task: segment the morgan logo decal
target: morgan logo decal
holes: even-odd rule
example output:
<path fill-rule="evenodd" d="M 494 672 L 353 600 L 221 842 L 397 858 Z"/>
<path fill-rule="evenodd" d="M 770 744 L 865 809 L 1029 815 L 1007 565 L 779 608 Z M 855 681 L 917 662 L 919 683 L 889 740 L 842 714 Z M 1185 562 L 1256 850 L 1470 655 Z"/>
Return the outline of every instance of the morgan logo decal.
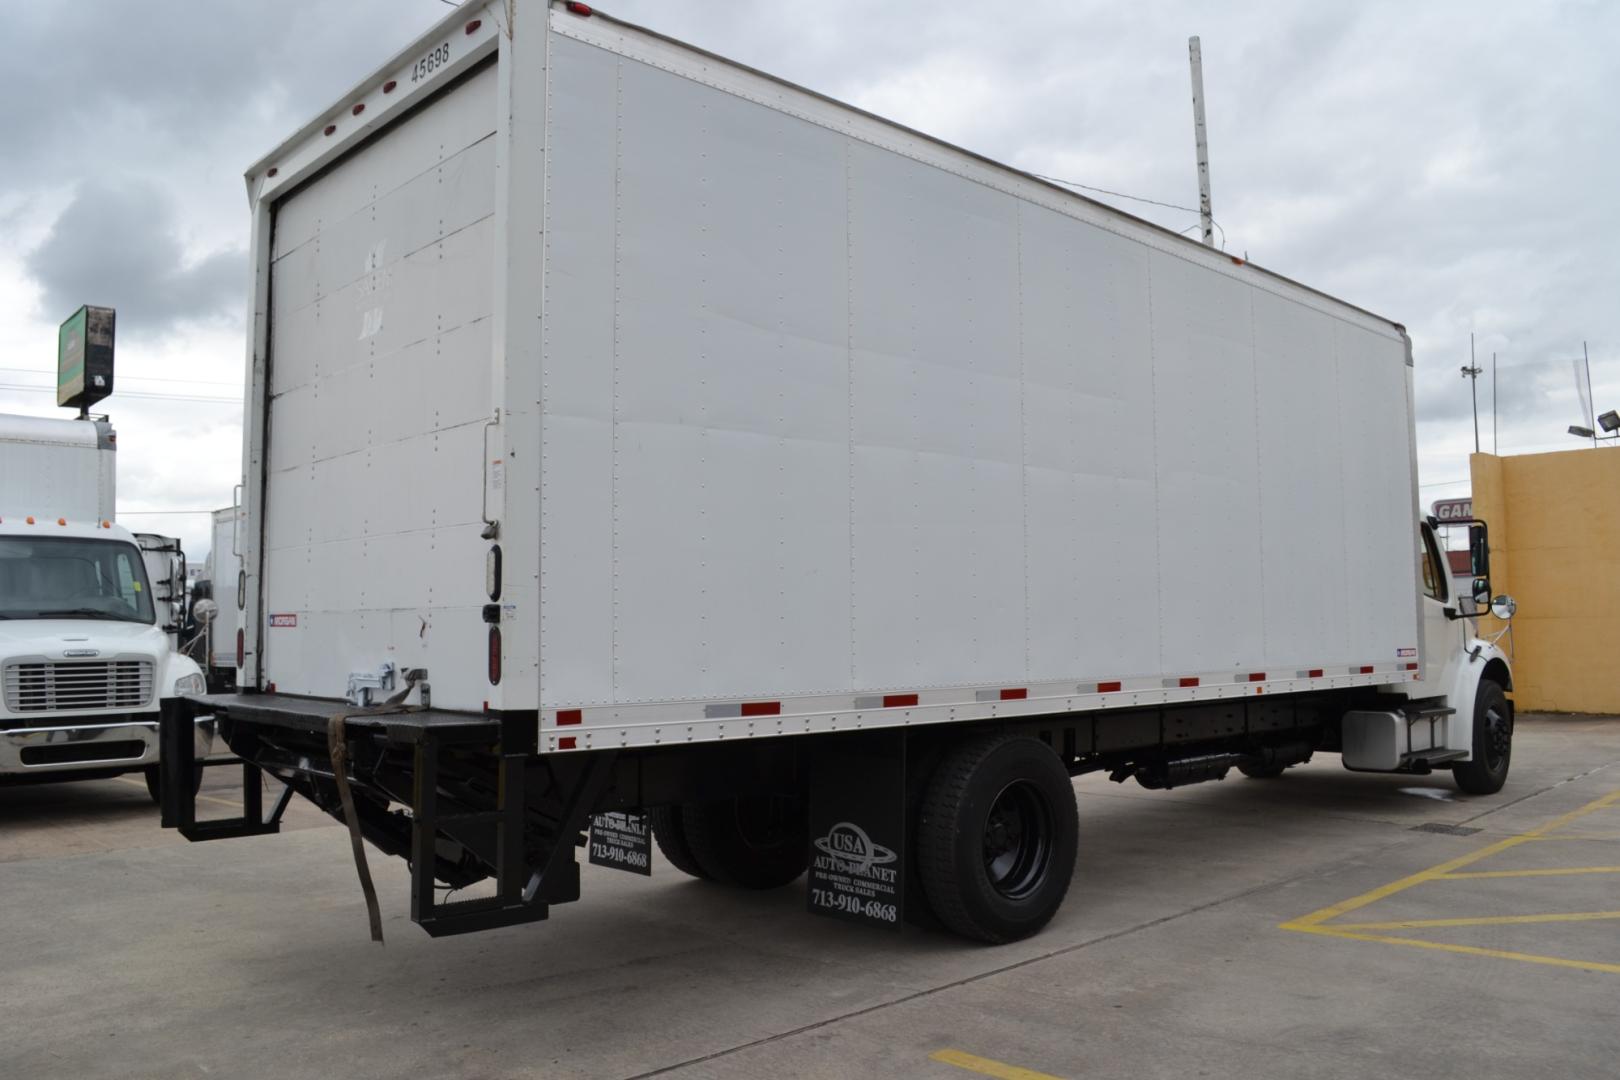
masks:
<path fill-rule="evenodd" d="M 283 614 L 271 614 L 268 618 L 270 627 L 297 627 L 297 614 L 285 613 Z"/>
<path fill-rule="evenodd" d="M 1415 647 L 1404 647 L 1397 649 L 1397 656 L 1402 658 L 1413 657 L 1417 656 L 1417 651 Z"/>
<path fill-rule="evenodd" d="M 869 875 L 874 867 L 894 862 L 898 855 L 892 850 L 874 843 L 866 832 L 859 826 L 850 822 L 841 822 L 834 825 L 825 836 L 815 839 L 814 844 L 818 850 L 843 864 L 847 872 L 864 876 Z"/>
<path fill-rule="evenodd" d="M 64 658 L 78 658 L 95 657 L 100 655 L 99 649 L 79 648 L 74 649 L 67 649 L 63 651 Z"/>

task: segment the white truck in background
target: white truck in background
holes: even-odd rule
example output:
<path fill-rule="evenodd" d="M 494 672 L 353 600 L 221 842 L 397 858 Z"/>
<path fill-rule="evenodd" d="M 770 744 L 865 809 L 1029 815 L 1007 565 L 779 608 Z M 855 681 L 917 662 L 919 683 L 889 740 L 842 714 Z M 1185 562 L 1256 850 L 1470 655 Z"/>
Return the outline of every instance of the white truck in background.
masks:
<path fill-rule="evenodd" d="M 804 876 L 810 911 L 892 927 L 913 921 L 998 943 L 1039 931 L 1066 895 L 1079 848 L 1072 776 L 1097 770 L 1153 788 L 1282 772 L 1322 751 L 1367 772 L 1451 772 L 1466 793 L 1496 792 L 1508 777 L 1513 722 L 1509 660 L 1461 617 L 1428 520 L 1418 518 L 1411 345 L 1401 325 L 1028 175 L 572 2 L 467 2 L 249 169 L 254 287 L 244 434 L 243 607 L 236 692 L 195 698 L 245 763 L 240 818 L 197 821 L 186 716 L 164 718 L 165 822 L 197 840 L 275 832 L 289 792 L 302 794 L 411 867 L 411 917 L 435 936 L 533 921 L 580 895 L 579 845 L 593 862 L 647 874 L 652 841 L 679 870 L 725 886 L 776 888 Z M 1488 540 L 1475 525 L 1473 591 L 1488 598 Z M 1337 539 L 1329 566 L 1297 534 L 1303 519 Z M 260 772 L 286 783 L 281 803 L 263 814 Z M 491 877 L 492 894 L 456 902 L 440 895 Z"/>
<path fill-rule="evenodd" d="M 107 420 L 0 415 L 0 784 L 80 779 L 142 771 L 155 801 L 158 797 L 159 718 L 175 710 L 180 695 L 202 692 L 204 681 L 198 666 L 173 650 L 168 628 L 175 618 L 148 571 L 145 545 L 115 521 L 117 436 Z M 208 753 L 211 729 L 193 724 L 193 747 L 198 756 Z M 177 550 L 153 552 L 164 566 L 181 557 Z"/>
<path fill-rule="evenodd" d="M 179 648 L 188 605 L 186 558 L 179 538 L 141 532 L 133 534 L 142 552 L 155 610 L 161 627 L 170 640 L 171 648 Z"/>

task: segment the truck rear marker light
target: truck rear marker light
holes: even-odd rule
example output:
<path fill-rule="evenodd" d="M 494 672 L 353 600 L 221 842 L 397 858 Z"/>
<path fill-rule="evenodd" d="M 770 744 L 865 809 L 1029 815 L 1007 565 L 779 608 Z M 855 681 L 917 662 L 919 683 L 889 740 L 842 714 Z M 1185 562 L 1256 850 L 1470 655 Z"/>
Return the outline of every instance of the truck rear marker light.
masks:
<path fill-rule="evenodd" d="M 1324 673 L 1323 669 L 1304 669 L 1297 672 L 1297 678 L 1318 678 L 1322 677 Z"/>
<path fill-rule="evenodd" d="M 1419 665 L 1415 662 L 1409 662 L 1404 665 L 1406 671 L 1416 671 Z"/>
<path fill-rule="evenodd" d="M 266 172 L 266 178 L 273 178 L 278 175 L 279 170 L 278 167 L 272 166 Z"/>
<path fill-rule="evenodd" d="M 334 134 L 336 130 L 336 124 L 330 124 L 325 127 L 323 134 L 328 137 Z"/>
<path fill-rule="evenodd" d="M 592 8 L 588 5 L 577 0 L 570 0 L 564 5 L 567 11 L 573 14 L 584 17 L 590 17 L 593 13 Z"/>
<path fill-rule="evenodd" d="M 239 669 L 244 666 L 245 652 L 245 643 L 244 632 L 242 628 L 238 628 L 236 635 L 236 665 Z"/>
<path fill-rule="evenodd" d="M 499 624 L 490 624 L 488 631 L 488 680 L 491 685 L 498 685 L 501 678 L 501 636 Z"/>
<path fill-rule="evenodd" d="M 363 103 L 356 103 L 351 110 L 351 114 L 357 116 L 364 112 L 366 105 Z"/>
<path fill-rule="evenodd" d="M 556 715 L 556 723 L 561 726 L 574 725 L 582 724 L 582 710 L 578 709 L 568 709 L 566 710 L 559 710 Z"/>
<path fill-rule="evenodd" d="M 918 705 L 919 697 L 916 693 L 910 694 L 899 694 L 885 695 L 882 700 L 882 708 L 910 707 Z"/>
<path fill-rule="evenodd" d="M 1375 668 L 1371 665 L 1364 665 L 1355 669 L 1355 673 L 1362 674 L 1372 674 Z"/>
<path fill-rule="evenodd" d="M 397 80 L 389 80 L 382 86 L 382 92 L 385 94 L 390 94 L 397 86 Z"/>
<path fill-rule="evenodd" d="M 1119 681 L 1109 681 L 1107 682 L 1099 682 L 1096 686 L 1096 693 L 1107 693 L 1118 692 L 1122 690 L 1122 683 Z"/>
<path fill-rule="evenodd" d="M 1027 688 L 1011 688 L 1007 689 L 1002 689 L 999 694 L 1000 700 L 1022 700 L 1027 698 L 1028 694 Z"/>
<path fill-rule="evenodd" d="M 1247 681 L 1252 682 L 1258 682 L 1266 680 L 1266 673 L 1262 672 L 1249 672 L 1246 677 Z"/>
<path fill-rule="evenodd" d="M 481 20 L 476 19 L 467 23 L 465 27 L 465 34 L 471 35 L 477 32 L 481 26 Z"/>
<path fill-rule="evenodd" d="M 1197 677 L 1180 677 L 1177 682 L 1178 687 L 1186 688 L 1187 687 L 1196 687 L 1200 685 L 1200 679 Z"/>
<path fill-rule="evenodd" d="M 571 736 L 559 738 L 557 742 L 557 748 L 560 750 L 570 750 L 575 749 L 577 745 L 577 741 L 576 737 Z"/>
<path fill-rule="evenodd" d="M 768 716 L 781 715 L 781 705 L 779 701 L 769 701 L 767 702 L 745 702 L 740 705 L 740 716 L 746 717 L 753 716 Z"/>

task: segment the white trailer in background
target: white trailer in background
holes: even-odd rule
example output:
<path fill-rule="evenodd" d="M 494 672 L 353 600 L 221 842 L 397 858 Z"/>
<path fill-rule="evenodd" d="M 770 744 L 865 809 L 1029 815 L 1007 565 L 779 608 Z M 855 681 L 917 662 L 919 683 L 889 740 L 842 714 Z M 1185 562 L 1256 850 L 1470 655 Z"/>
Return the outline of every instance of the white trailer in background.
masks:
<path fill-rule="evenodd" d="M 136 541 L 141 549 L 159 625 L 169 638 L 172 648 L 178 648 L 187 608 L 186 560 L 180 539 L 152 533 L 134 533 Z"/>
<path fill-rule="evenodd" d="M 244 452 L 243 659 L 236 693 L 201 698 L 246 761 L 245 800 L 265 769 L 413 865 L 413 917 L 436 935 L 532 920 L 579 893 L 575 837 L 592 819 L 591 859 L 645 871 L 648 824 L 676 867 L 724 883 L 765 888 L 809 873 L 811 910 L 894 925 L 911 918 L 997 942 L 1033 933 L 1057 910 L 1076 858 L 1072 775 L 1100 769 L 1159 788 L 1244 772 L 1271 777 L 1318 751 L 1344 751 L 1347 766 L 1419 772 L 1452 767 L 1465 790 L 1495 790 L 1506 776 L 1511 725 L 1506 658 L 1455 620 L 1428 522 L 1418 521 L 1410 343 L 1400 325 L 1017 171 L 576 4 L 467 3 L 249 170 L 256 272 Z M 168 815 L 193 838 L 274 831 L 253 805 L 241 820 L 199 824 L 189 802 Z M 493 898 L 444 904 L 433 890 L 494 876 Z M 1331 565 L 1297 536 L 1301 519 L 1337 538 Z"/>
<path fill-rule="evenodd" d="M 0 416 L 0 698 L 0 783 L 79 779 L 142 770 L 156 799 L 159 716 L 175 713 L 178 696 L 205 688 L 198 666 L 173 651 L 166 627 L 174 620 L 164 588 L 183 598 L 183 558 L 174 542 L 172 552 L 155 550 L 113 521 L 116 491 L 116 437 L 108 421 Z M 187 724 L 191 751 L 205 754 L 212 740 L 208 730 Z M 147 555 L 170 570 L 163 580 L 147 572 Z"/>
<path fill-rule="evenodd" d="M 210 549 L 199 578 L 196 599 L 210 599 L 215 606 L 207 619 L 193 618 L 194 632 L 200 637 L 199 646 L 192 654 L 204 667 L 211 691 L 235 688 L 240 607 L 239 579 L 241 574 L 241 560 L 236 548 L 242 511 L 238 505 L 217 510 L 212 513 Z M 193 613 L 201 610 L 194 599 Z"/>

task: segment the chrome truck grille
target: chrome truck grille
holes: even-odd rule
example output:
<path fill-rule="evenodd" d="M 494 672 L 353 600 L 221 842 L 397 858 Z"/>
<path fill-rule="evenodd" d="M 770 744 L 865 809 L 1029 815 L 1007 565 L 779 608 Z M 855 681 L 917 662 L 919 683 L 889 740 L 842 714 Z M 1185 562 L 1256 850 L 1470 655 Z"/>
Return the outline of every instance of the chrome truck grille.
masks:
<path fill-rule="evenodd" d="M 131 709 L 146 705 L 152 697 L 154 664 L 149 660 L 120 660 L 116 661 L 22 662 L 9 664 L 4 668 L 3 681 L 5 707 L 13 713 L 35 713 L 91 709 Z"/>

